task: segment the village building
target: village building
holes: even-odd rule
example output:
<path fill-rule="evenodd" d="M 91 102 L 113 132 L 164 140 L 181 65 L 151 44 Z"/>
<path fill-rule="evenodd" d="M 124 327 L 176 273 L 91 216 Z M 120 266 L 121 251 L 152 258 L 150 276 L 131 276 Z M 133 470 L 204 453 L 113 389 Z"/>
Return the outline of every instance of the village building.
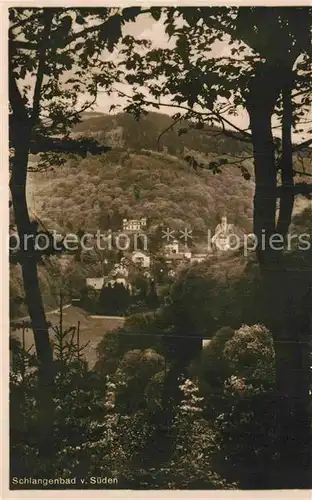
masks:
<path fill-rule="evenodd" d="M 131 259 L 134 264 L 143 268 L 150 268 L 151 262 L 151 258 L 143 252 L 139 251 L 134 251 L 131 256 Z"/>
<path fill-rule="evenodd" d="M 178 240 L 175 240 L 171 243 L 169 243 L 164 246 L 164 253 L 166 257 L 169 257 L 175 254 L 179 254 L 179 244 Z"/>
<path fill-rule="evenodd" d="M 93 288 L 95 290 L 100 291 L 103 287 L 105 278 L 103 277 L 99 277 L 97 278 L 86 278 L 86 286 Z"/>
<path fill-rule="evenodd" d="M 173 240 L 172 242 L 165 245 L 164 248 L 164 254 L 167 259 L 172 259 L 172 258 L 176 260 L 191 259 L 192 253 L 188 247 L 184 245 L 182 249 L 180 249 L 180 246 L 178 240 Z"/>
<path fill-rule="evenodd" d="M 140 231 L 146 228 L 147 224 L 147 220 L 146 218 L 142 218 L 140 219 L 133 219 L 129 220 L 127 219 L 123 219 L 123 224 L 122 228 L 124 233 L 131 232 L 135 232 Z"/>

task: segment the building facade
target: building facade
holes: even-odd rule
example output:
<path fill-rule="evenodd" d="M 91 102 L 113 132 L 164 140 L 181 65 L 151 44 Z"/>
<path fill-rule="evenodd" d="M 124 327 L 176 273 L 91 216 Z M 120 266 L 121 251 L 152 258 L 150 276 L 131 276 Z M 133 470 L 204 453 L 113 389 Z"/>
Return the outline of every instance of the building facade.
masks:
<path fill-rule="evenodd" d="M 131 258 L 132 262 L 136 265 L 143 268 L 147 269 L 150 268 L 151 262 L 151 258 L 143 252 L 139 251 L 136 251 L 132 253 Z"/>
<path fill-rule="evenodd" d="M 147 220 L 146 218 L 143 218 L 139 219 L 133 219 L 129 220 L 127 219 L 123 219 L 123 232 L 127 233 L 128 232 L 134 232 L 141 231 L 146 228 L 147 224 Z"/>
<path fill-rule="evenodd" d="M 172 243 L 169 243 L 164 246 L 164 253 L 166 257 L 170 257 L 173 255 L 179 254 L 179 244 L 178 240 L 173 240 Z"/>
<path fill-rule="evenodd" d="M 104 284 L 104 277 L 101 277 L 97 278 L 86 278 L 86 284 L 87 286 L 92 288 L 95 290 L 100 290 L 103 288 Z"/>

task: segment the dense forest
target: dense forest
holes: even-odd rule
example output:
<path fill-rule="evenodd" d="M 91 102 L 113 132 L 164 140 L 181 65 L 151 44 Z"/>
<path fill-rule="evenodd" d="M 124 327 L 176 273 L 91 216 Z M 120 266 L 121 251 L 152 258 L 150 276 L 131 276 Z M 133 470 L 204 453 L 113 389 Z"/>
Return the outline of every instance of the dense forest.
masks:
<path fill-rule="evenodd" d="M 34 212 L 50 227 L 64 231 L 83 229 L 88 232 L 111 229 L 115 231 L 122 228 L 122 218 L 147 218 L 150 226 L 161 225 L 175 229 L 187 227 L 204 235 L 209 228 L 213 231 L 223 213 L 231 214 L 231 222 L 245 229 L 251 228 L 253 183 L 243 179 L 238 168 L 226 166 L 222 175 L 204 171 L 200 171 L 196 174 L 182 159 L 155 152 L 143 153 L 112 152 L 97 158 L 88 157 L 82 160 L 69 160 L 68 164 L 58 168 L 56 172 L 41 175 L 33 174 L 33 182 L 36 188 Z"/>
<path fill-rule="evenodd" d="M 87 113 L 83 121 L 74 128 L 74 134 L 93 136 L 114 149 L 102 156 L 70 159 L 62 166 L 42 174 L 30 174 L 28 190 L 30 207 L 52 229 L 67 231 L 82 229 L 91 231 L 111 229 L 115 231 L 121 228 L 123 218 L 148 218 L 150 227 L 161 225 L 175 229 L 188 227 L 203 237 L 209 228 L 212 232 L 223 214 L 230 214 L 231 222 L 244 230 L 250 231 L 252 227 L 252 203 L 254 188 L 251 159 L 248 155 L 249 146 L 237 139 L 224 136 L 217 127 L 210 127 L 205 131 L 192 129 L 182 136 L 178 135 L 179 126 L 168 130 L 162 137 L 161 141 L 166 150 L 158 151 L 158 138 L 173 122 L 170 116 L 152 112 L 138 121 L 128 114 L 106 115 Z M 294 156 L 294 168 L 303 166 L 307 174 L 312 171 L 310 155 Z M 184 158 L 191 154 L 202 160 L 202 167 L 195 170 Z M 216 172 L 211 168 L 221 157 L 226 163 Z M 250 173 L 251 179 L 243 178 L 241 165 Z"/>
<path fill-rule="evenodd" d="M 139 121 L 127 113 L 120 113 L 112 115 L 98 114 L 94 116 L 90 112 L 82 115 L 83 120 L 72 129 L 72 136 L 91 136 L 111 147 L 118 148 L 127 148 L 137 151 L 142 149 L 159 150 L 166 150 L 169 154 L 178 155 L 188 150 L 192 150 L 210 154 L 223 154 L 238 155 L 247 151 L 251 154 L 250 146 L 242 143 L 235 136 L 229 137 L 224 136 L 221 129 L 215 126 L 206 126 L 200 129 L 190 122 L 181 120 L 178 124 L 174 124 L 175 120 L 166 114 L 151 112 L 146 115 L 142 115 Z"/>

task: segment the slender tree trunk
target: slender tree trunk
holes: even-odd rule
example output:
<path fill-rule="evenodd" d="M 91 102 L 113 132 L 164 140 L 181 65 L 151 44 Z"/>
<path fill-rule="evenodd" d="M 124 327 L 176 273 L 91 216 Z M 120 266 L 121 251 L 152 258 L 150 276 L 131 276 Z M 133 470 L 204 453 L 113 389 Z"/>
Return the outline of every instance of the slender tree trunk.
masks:
<path fill-rule="evenodd" d="M 26 197 L 26 187 L 28 156 L 30 139 L 30 132 L 28 127 L 20 127 L 20 141 L 15 144 L 15 155 L 13 161 L 12 171 L 10 184 L 15 220 L 20 241 L 20 259 L 26 303 L 31 321 L 39 365 L 38 384 L 38 414 L 39 432 L 38 439 L 43 452 L 48 451 L 47 443 L 51 430 L 53 410 L 52 399 L 53 373 L 53 357 L 52 348 L 49 339 L 49 330 L 45 315 L 39 283 L 34 243 L 35 234 L 29 216 Z"/>
<path fill-rule="evenodd" d="M 277 225 L 277 232 L 284 237 L 286 237 L 291 220 L 294 201 L 294 185 L 293 172 L 292 149 L 292 139 L 291 135 L 292 119 L 292 109 L 291 88 L 290 84 L 287 86 L 287 80 L 290 78 L 286 72 L 286 85 L 282 90 L 283 113 L 282 122 L 282 147 L 281 174 L 282 184 L 279 215 Z"/>

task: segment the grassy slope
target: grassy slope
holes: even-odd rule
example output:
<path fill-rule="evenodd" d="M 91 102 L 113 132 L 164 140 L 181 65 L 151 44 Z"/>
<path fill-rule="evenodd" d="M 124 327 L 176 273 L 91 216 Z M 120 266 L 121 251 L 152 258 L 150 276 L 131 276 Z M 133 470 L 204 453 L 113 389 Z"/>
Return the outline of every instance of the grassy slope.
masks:
<path fill-rule="evenodd" d="M 104 334 L 117 328 L 124 323 L 124 319 L 93 319 L 88 316 L 86 312 L 79 308 L 71 306 L 69 308 L 65 308 L 63 312 L 63 322 L 64 328 L 71 326 L 77 326 L 79 320 L 80 324 L 80 345 L 84 345 L 89 342 L 84 352 L 86 358 L 91 366 L 93 366 L 96 360 L 96 346 L 102 338 Z M 27 330 L 25 334 L 25 345 L 28 350 L 33 344 L 33 335 L 31 330 Z M 49 312 L 47 315 L 48 320 L 54 325 L 58 324 L 59 318 L 58 312 L 50 314 Z M 21 330 L 12 332 L 12 336 L 22 341 L 22 334 Z M 51 328 L 51 338 L 55 337 Z"/>

